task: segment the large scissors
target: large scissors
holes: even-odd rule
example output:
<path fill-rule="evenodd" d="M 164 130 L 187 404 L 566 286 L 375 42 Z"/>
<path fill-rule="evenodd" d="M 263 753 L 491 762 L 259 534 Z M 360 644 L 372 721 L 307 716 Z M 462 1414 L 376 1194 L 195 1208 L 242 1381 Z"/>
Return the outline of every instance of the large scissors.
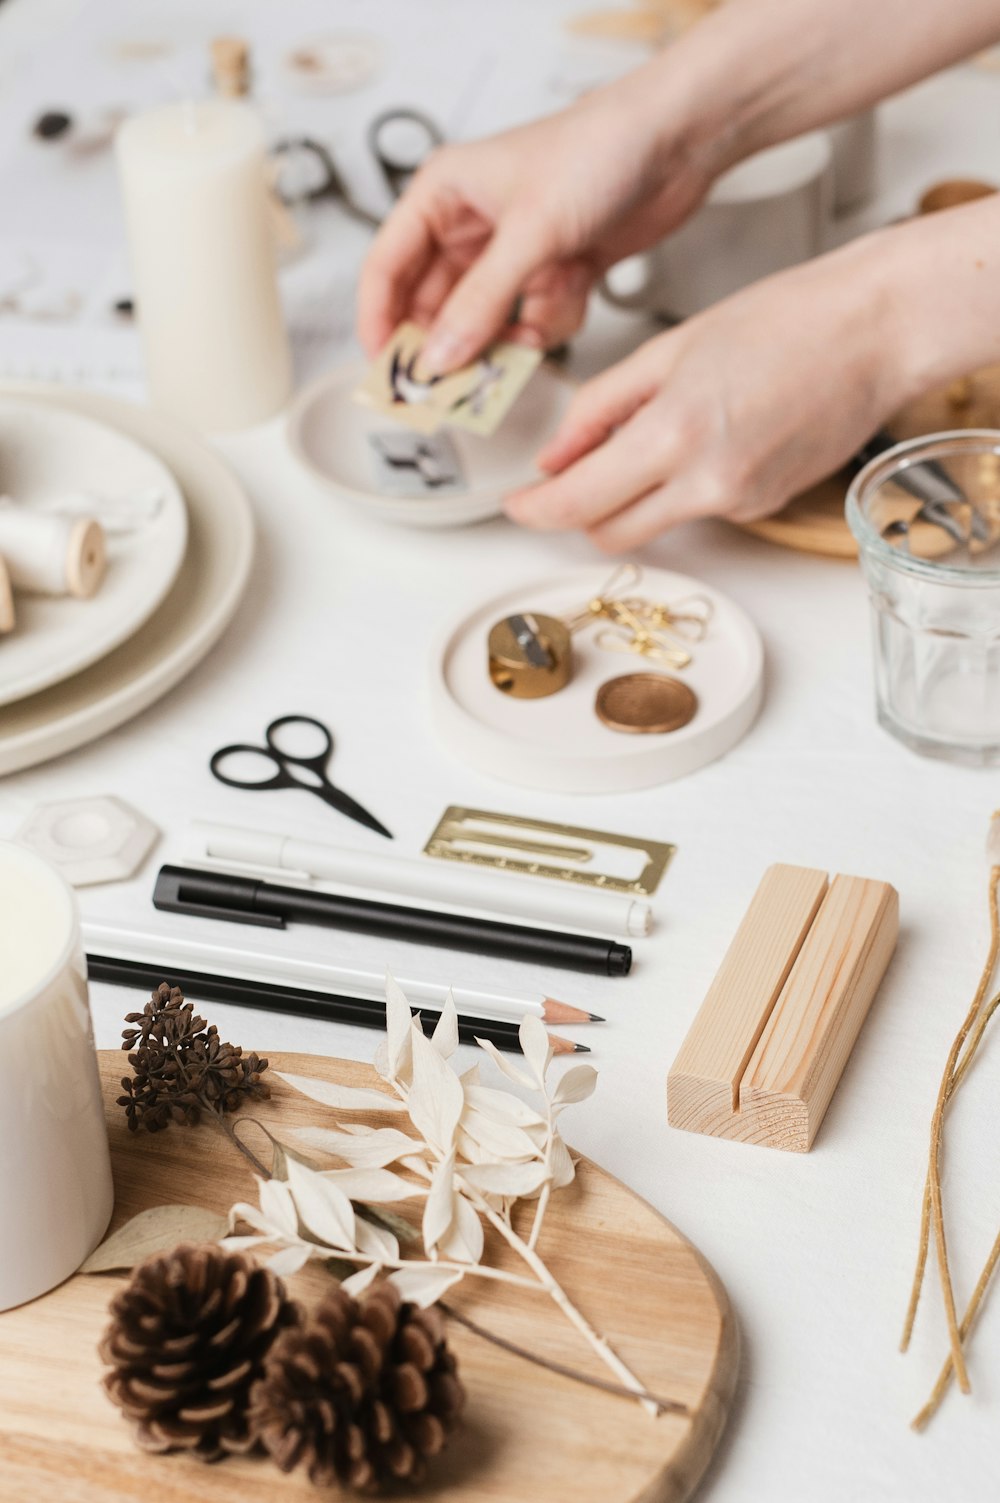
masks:
<path fill-rule="evenodd" d="M 210 760 L 210 769 L 216 779 L 228 786 L 253 791 L 299 789 L 313 793 L 340 813 L 387 838 L 392 838 L 391 831 L 347 793 L 332 783 L 327 774 L 327 767 L 334 748 L 333 736 L 328 727 L 312 717 L 294 714 L 281 717 L 271 722 L 264 734 L 265 745 L 231 744 L 217 750 Z M 242 772 L 247 759 L 253 757 L 270 765 L 260 777 L 252 771 Z M 235 770 L 226 772 L 224 763 L 241 759 Z M 294 769 L 300 769 L 312 777 L 303 776 Z"/>
<path fill-rule="evenodd" d="M 383 220 L 357 201 L 337 167 L 329 148 L 311 136 L 282 138 L 271 146 L 271 152 L 283 164 L 277 183 L 278 191 L 286 205 L 332 198 L 340 202 L 353 217 L 376 229 Z M 442 132 L 434 120 L 420 110 L 402 107 L 385 110 L 370 123 L 366 136 L 368 148 L 393 199 L 400 197 L 411 177 L 431 152 L 444 142 Z"/>

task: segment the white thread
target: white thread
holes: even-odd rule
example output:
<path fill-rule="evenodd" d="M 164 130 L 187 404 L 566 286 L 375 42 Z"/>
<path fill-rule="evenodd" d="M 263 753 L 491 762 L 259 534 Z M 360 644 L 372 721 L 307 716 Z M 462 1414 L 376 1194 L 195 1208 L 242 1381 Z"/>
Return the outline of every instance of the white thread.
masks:
<path fill-rule="evenodd" d="M 106 534 L 128 534 L 141 530 L 160 515 L 165 502 L 165 494 L 159 487 L 150 486 L 140 490 L 115 496 L 90 491 L 68 492 L 41 503 L 38 511 L 44 514 L 58 514 L 87 519 L 94 518 L 101 524 Z"/>
<path fill-rule="evenodd" d="M 16 505 L 7 498 L 0 498 L 0 555 L 4 557 L 13 588 L 24 592 L 59 596 L 70 594 L 85 596 L 92 594 L 104 573 L 103 534 L 97 523 L 80 517 L 40 512 Z M 100 556 L 97 560 L 86 557 L 84 538 L 91 547 L 96 535 Z"/>

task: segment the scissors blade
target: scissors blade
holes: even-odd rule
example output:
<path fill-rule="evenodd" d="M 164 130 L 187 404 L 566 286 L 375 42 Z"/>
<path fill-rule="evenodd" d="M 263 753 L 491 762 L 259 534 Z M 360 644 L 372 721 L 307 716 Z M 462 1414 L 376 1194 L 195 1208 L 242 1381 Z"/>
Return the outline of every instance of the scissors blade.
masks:
<path fill-rule="evenodd" d="M 379 820 L 343 790 L 331 784 L 311 789 L 327 803 L 345 816 L 392 840 L 392 834 Z"/>

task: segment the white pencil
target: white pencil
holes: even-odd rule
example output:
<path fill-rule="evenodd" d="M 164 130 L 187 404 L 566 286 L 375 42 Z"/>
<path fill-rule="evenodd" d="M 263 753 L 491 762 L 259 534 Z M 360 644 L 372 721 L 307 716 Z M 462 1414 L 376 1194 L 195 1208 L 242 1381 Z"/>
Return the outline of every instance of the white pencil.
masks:
<path fill-rule="evenodd" d="M 90 953 L 149 964 L 164 963 L 190 970 L 203 970 L 253 981 L 280 982 L 306 989 L 312 988 L 381 1000 L 384 996 L 385 976 L 319 961 L 183 939 L 170 935 L 86 921 L 82 924 L 86 950 Z M 597 1015 L 549 997 L 528 998 L 447 987 L 439 983 L 396 977 L 411 1004 L 442 1008 L 450 989 L 460 1015 L 514 1021 L 526 1015 L 536 1015 L 549 1024 L 576 1024 L 605 1021 Z"/>
<path fill-rule="evenodd" d="M 189 827 L 187 856 L 190 861 L 222 863 L 228 870 L 251 870 L 257 876 L 281 874 L 377 894 L 385 902 L 406 904 L 410 900 L 513 918 L 535 926 L 573 927 L 593 932 L 642 937 L 652 932 L 651 905 L 626 894 L 552 880 L 537 881 L 429 858 L 415 859 L 339 847 L 230 826 L 194 821 Z"/>

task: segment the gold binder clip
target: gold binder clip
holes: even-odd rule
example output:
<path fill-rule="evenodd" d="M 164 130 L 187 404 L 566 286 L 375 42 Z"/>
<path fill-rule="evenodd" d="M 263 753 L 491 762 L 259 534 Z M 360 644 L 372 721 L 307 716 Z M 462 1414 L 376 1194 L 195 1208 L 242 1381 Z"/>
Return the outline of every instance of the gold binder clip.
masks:
<path fill-rule="evenodd" d="M 661 632 L 650 629 L 630 606 L 622 601 L 614 602 L 614 609 L 610 616 L 614 625 L 603 629 L 596 635 L 597 646 L 609 651 L 630 652 L 676 669 L 687 667 L 692 660 L 691 653 L 682 647 L 672 645 Z"/>

